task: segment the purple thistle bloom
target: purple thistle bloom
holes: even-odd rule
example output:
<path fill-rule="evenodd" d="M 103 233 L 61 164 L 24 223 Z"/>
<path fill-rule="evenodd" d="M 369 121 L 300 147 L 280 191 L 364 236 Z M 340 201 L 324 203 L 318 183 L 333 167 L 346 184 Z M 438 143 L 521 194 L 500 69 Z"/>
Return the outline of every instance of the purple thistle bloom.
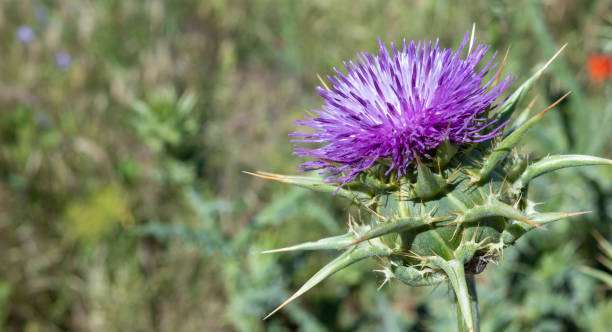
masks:
<path fill-rule="evenodd" d="M 330 91 L 317 86 L 318 93 L 326 100 L 321 110 L 313 110 L 318 116 L 299 120 L 294 123 L 314 129 L 314 133 L 294 133 L 289 136 L 302 137 L 291 141 L 298 143 L 316 143 L 321 144 L 318 148 L 310 149 L 296 144 L 294 155 L 312 157 L 318 160 L 302 163 L 302 171 L 323 170 L 327 182 L 340 182 L 342 186 L 383 158 L 389 158 L 391 163 L 387 175 L 394 169 L 398 176 L 405 174 L 412 161 L 417 157 L 431 159 L 436 149 L 444 140 L 456 145 L 487 140 L 499 135 L 505 123 L 500 124 L 486 118 L 487 111 L 496 108 L 499 104 L 492 104 L 513 81 L 510 74 L 495 86 L 493 77 L 483 84 L 484 77 L 496 66 L 491 66 L 495 53 L 482 70 L 475 69 L 490 47 L 486 45 L 477 45 L 466 58 L 459 58 L 468 41 L 467 33 L 457 53 L 447 49 L 441 50 L 436 42 L 403 42 L 403 48 L 397 51 L 391 42 L 391 54 L 379 38 L 380 55 L 372 55 L 364 52 L 357 55 L 358 62 L 344 62 L 347 72 L 346 76 L 334 67 L 336 76 L 327 76 L 334 86 Z"/>
<path fill-rule="evenodd" d="M 30 26 L 26 25 L 20 25 L 17 29 L 16 33 L 17 37 L 22 43 L 27 44 L 33 41 L 35 37 L 35 35 L 34 31 Z"/>

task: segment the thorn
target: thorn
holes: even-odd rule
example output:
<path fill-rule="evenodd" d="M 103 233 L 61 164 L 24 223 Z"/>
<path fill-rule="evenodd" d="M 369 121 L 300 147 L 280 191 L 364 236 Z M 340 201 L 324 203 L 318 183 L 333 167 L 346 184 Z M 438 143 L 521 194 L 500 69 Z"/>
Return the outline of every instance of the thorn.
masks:
<path fill-rule="evenodd" d="M 453 221 L 452 221 L 448 223 L 441 225 L 444 226 L 449 226 L 456 225 L 461 223 L 461 221 L 455 220 Z"/>
<path fill-rule="evenodd" d="M 424 261 L 424 257 L 418 254 L 412 250 L 411 250 L 407 252 L 403 252 L 402 254 L 407 257 L 422 261 L 423 259 Z"/>
<path fill-rule="evenodd" d="M 471 242 L 475 242 L 476 236 L 478 232 L 480 224 L 481 223 L 478 223 L 475 231 L 473 234 L 473 236 Z"/>
<path fill-rule="evenodd" d="M 522 217 L 518 219 L 530 225 L 543 230 L 545 230 L 547 229 L 543 226 L 537 224 L 523 217 Z"/>
<path fill-rule="evenodd" d="M 492 87 L 495 87 L 498 83 L 503 70 L 506 63 L 510 48 L 511 47 L 508 47 L 502 62 L 498 71 L 496 75 L 496 77 L 493 83 Z"/>
<path fill-rule="evenodd" d="M 556 101 L 541 112 L 537 115 L 538 119 L 543 117 L 546 113 L 547 112 L 554 107 L 560 102 L 564 99 L 570 94 L 571 94 L 571 91 L 568 91 L 566 94 L 561 97 Z"/>
<path fill-rule="evenodd" d="M 468 52 L 467 57 L 468 55 L 468 58 L 471 53 L 474 42 L 475 30 L 475 23 L 473 23 L 471 34 L 469 48 L 468 47 Z"/>
<path fill-rule="evenodd" d="M 266 320 L 277 312 L 291 302 L 296 299 L 299 295 L 297 295 L 297 293 L 293 295 L 279 306 L 262 319 L 265 320 Z"/>
<path fill-rule="evenodd" d="M 242 171 L 243 173 L 257 177 L 265 179 L 283 182 L 283 178 L 281 175 L 277 174 L 264 172 L 258 171 L 255 173 L 246 171 Z"/>
<path fill-rule="evenodd" d="M 411 258 L 415 258 L 415 259 L 417 258 L 413 257 L 409 254 L 408 253 L 401 250 L 397 250 L 399 251 L 394 252 L 395 255 L 408 257 Z"/>
<path fill-rule="evenodd" d="M 383 219 L 381 220 L 385 221 L 387 220 L 386 217 L 383 216 L 378 213 L 372 209 L 366 206 L 365 209 L 376 216 L 380 219 Z"/>
<path fill-rule="evenodd" d="M 437 206 L 434 206 L 427 214 L 426 216 L 428 220 L 429 217 L 430 219 L 431 217 L 437 210 Z"/>
<path fill-rule="evenodd" d="M 460 222 L 456 221 L 456 226 L 454 231 L 451 237 L 451 241 L 453 240 L 458 231 L 460 227 Z M 464 232 L 461 234 L 465 234 Z M 463 235 L 462 238 L 463 240 Z"/>
<path fill-rule="evenodd" d="M 462 165 L 459 165 L 449 176 L 448 178 L 449 182 L 453 181 L 455 176 L 457 176 L 457 175 L 460 171 L 460 166 Z"/>
<path fill-rule="evenodd" d="M 479 247 L 481 247 L 490 237 L 488 236 L 486 237 L 482 240 L 479 242 L 475 244 Z"/>
<path fill-rule="evenodd" d="M 360 243 L 368 240 L 367 238 L 362 236 L 358 239 L 338 249 L 339 250 L 344 250 L 348 248 L 356 245 Z"/>
<path fill-rule="evenodd" d="M 530 102 L 527 107 L 526 110 L 531 110 L 531 109 L 535 103 L 538 97 L 537 94 Z"/>
<path fill-rule="evenodd" d="M 355 235 L 355 236 L 359 236 L 359 235 L 356 228 L 357 227 L 357 223 L 356 223 L 354 218 L 353 216 L 349 214 L 349 232 Z"/>
<path fill-rule="evenodd" d="M 425 258 L 424 256 L 420 255 L 412 250 L 409 251 L 409 252 L 412 256 L 417 258 L 421 260 Z"/>
<path fill-rule="evenodd" d="M 503 188 L 506 182 L 507 178 L 507 176 L 505 176 L 502 182 L 498 192 L 497 195 L 498 196 L 500 196 Z"/>
<path fill-rule="evenodd" d="M 451 216 L 443 216 L 445 217 L 440 217 L 432 218 L 430 219 L 430 223 L 441 221 L 448 220 L 446 219 L 450 219 L 453 217 Z"/>
<path fill-rule="evenodd" d="M 519 192 L 518 197 L 515 203 L 516 205 L 520 204 L 520 203 L 523 198 L 523 193 L 521 192 Z M 535 208 L 535 206 L 540 205 L 545 203 L 543 202 L 539 202 L 541 203 L 537 203 L 532 206 Z"/>
<path fill-rule="evenodd" d="M 287 248 L 283 248 L 267 250 L 259 252 L 259 254 L 266 254 L 273 253 L 284 252 L 291 251 L 290 247 L 285 247 Z"/>
<path fill-rule="evenodd" d="M 361 209 L 358 209 L 358 216 L 360 223 L 363 219 L 362 218 L 361 212 Z"/>
<path fill-rule="evenodd" d="M 567 43 L 566 43 L 554 54 L 544 66 L 540 69 L 541 71 L 547 68 L 554 60 L 564 49 L 567 45 Z"/>
<path fill-rule="evenodd" d="M 376 272 L 381 272 L 385 274 L 385 278 L 381 285 L 377 288 L 377 291 L 380 291 L 384 285 L 388 282 L 389 282 L 390 278 L 388 278 L 385 271 L 377 270 L 373 270 Z"/>
<path fill-rule="evenodd" d="M 568 213 L 564 216 L 566 217 L 571 217 L 581 215 L 587 214 L 593 212 L 591 211 L 581 211 L 583 212 L 578 212 Z M 600 234 L 599 236 L 601 236 Z"/>

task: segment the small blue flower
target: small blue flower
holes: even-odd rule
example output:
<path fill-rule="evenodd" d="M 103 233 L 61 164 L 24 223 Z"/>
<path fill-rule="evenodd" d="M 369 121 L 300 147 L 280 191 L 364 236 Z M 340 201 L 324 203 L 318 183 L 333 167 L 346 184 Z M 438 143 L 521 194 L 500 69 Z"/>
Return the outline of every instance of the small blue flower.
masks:
<path fill-rule="evenodd" d="M 37 5 L 34 9 L 34 15 L 38 20 L 40 23 L 45 24 L 48 22 L 49 10 L 47 6 L 43 5 Z"/>
<path fill-rule="evenodd" d="M 58 52 L 56 55 L 56 64 L 59 69 L 64 70 L 68 69 L 72 63 L 72 59 L 69 53 L 61 51 L 63 52 Z"/>
<path fill-rule="evenodd" d="M 17 37 L 22 43 L 27 44 L 33 41 L 35 37 L 35 35 L 34 31 L 30 26 L 26 25 L 21 25 L 17 28 L 16 35 Z"/>

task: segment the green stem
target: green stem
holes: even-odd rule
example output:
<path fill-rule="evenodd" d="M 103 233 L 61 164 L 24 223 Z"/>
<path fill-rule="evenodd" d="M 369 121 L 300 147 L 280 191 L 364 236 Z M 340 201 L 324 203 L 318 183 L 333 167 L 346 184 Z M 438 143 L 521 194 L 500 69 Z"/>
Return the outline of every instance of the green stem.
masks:
<path fill-rule="evenodd" d="M 431 263 L 443 270 L 447 276 L 453 289 L 457 305 L 458 321 L 459 331 L 468 331 L 470 332 L 479 331 L 479 327 L 474 326 L 479 322 L 474 312 L 473 308 L 475 301 L 477 306 L 476 297 L 471 295 L 475 295 L 475 291 L 471 292 L 467 285 L 463 262 L 456 260 L 448 260 L 448 261 L 436 256 L 437 257 L 431 258 Z"/>
<path fill-rule="evenodd" d="M 461 332 L 469 332 L 469 329 L 467 328 L 463 318 L 460 306 L 460 304 L 456 295 L 457 294 L 453 292 L 453 293 L 455 300 L 457 315 L 457 323 L 458 331 Z"/>
<path fill-rule="evenodd" d="M 466 280 L 472 308 L 472 312 L 474 321 L 474 332 L 480 332 L 479 326 L 480 327 L 479 323 L 480 319 L 479 307 L 476 287 L 474 275 L 468 274 L 466 276 Z"/>
<path fill-rule="evenodd" d="M 479 323 L 480 319 L 479 308 L 474 276 L 468 273 L 465 278 L 471 306 L 471 312 L 473 323 L 473 332 L 480 332 L 480 327 Z M 461 304 L 456 292 L 453 292 L 455 299 L 457 314 L 457 324 L 459 332 L 471 332 L 469 328 L 466 326 L 466 322 L 462 314 L 461 308 Z"/>

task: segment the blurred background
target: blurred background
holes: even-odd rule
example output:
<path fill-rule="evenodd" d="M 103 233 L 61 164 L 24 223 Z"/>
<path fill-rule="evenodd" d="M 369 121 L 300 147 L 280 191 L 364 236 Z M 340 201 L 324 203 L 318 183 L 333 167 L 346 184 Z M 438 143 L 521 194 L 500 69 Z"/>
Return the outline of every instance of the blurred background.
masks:
<path fill-rule="evenodd" d="M 322 103 L 314 91 L 317 72 L 323 76 L 361 50 L 377 51 L 377 36 L 388 42 L 406 39 L 440 39 L 442 46 L 456 48 L 475 21 L 478 41 L 490 44 L 503 55 L 509 47 L 506 69 L 517 77 L 516 87 L 565 43 L 569 44 L 521 107 L 537 96 L 533 109 L 538 112 L 570 89 L 571 96 L 541 121 L 527 136 L 522 151 L 537 159 L 549 153 L 585 153 L 612 158 L 612 5 L 608 0 L 427 1 L 129 0 L 1 0 L 0 11 L 0 324 L 5 331 L 453 331 L 456 314 L 446 286 L 413 288 L 394 282 L 376 291 L 382 281 L 375 259 L 338 273 L 265 322 L 261 318 L 290 295 L 336 253 L 294 253 L 258 256 L 255 252 L 344 233 L 350 207 L 344 200 L 258 179 L 240 172 L 257 170 L 295 174 L 301 160 L 291 155 L 292 147 L 287 135 L 296 129 L 291 122 Z M 612 236 L 612 168 L 567 169 L 538 179 L 529 190 L 542 211 L 593 211 L 586 215 L 557 223 L 546 231 L 536 230 L 516 247 L 507 250 L 503 261 L 477 276 L 484 331 L 608 331 L 612 323 L 612 277 L 604 239 Z"/>

